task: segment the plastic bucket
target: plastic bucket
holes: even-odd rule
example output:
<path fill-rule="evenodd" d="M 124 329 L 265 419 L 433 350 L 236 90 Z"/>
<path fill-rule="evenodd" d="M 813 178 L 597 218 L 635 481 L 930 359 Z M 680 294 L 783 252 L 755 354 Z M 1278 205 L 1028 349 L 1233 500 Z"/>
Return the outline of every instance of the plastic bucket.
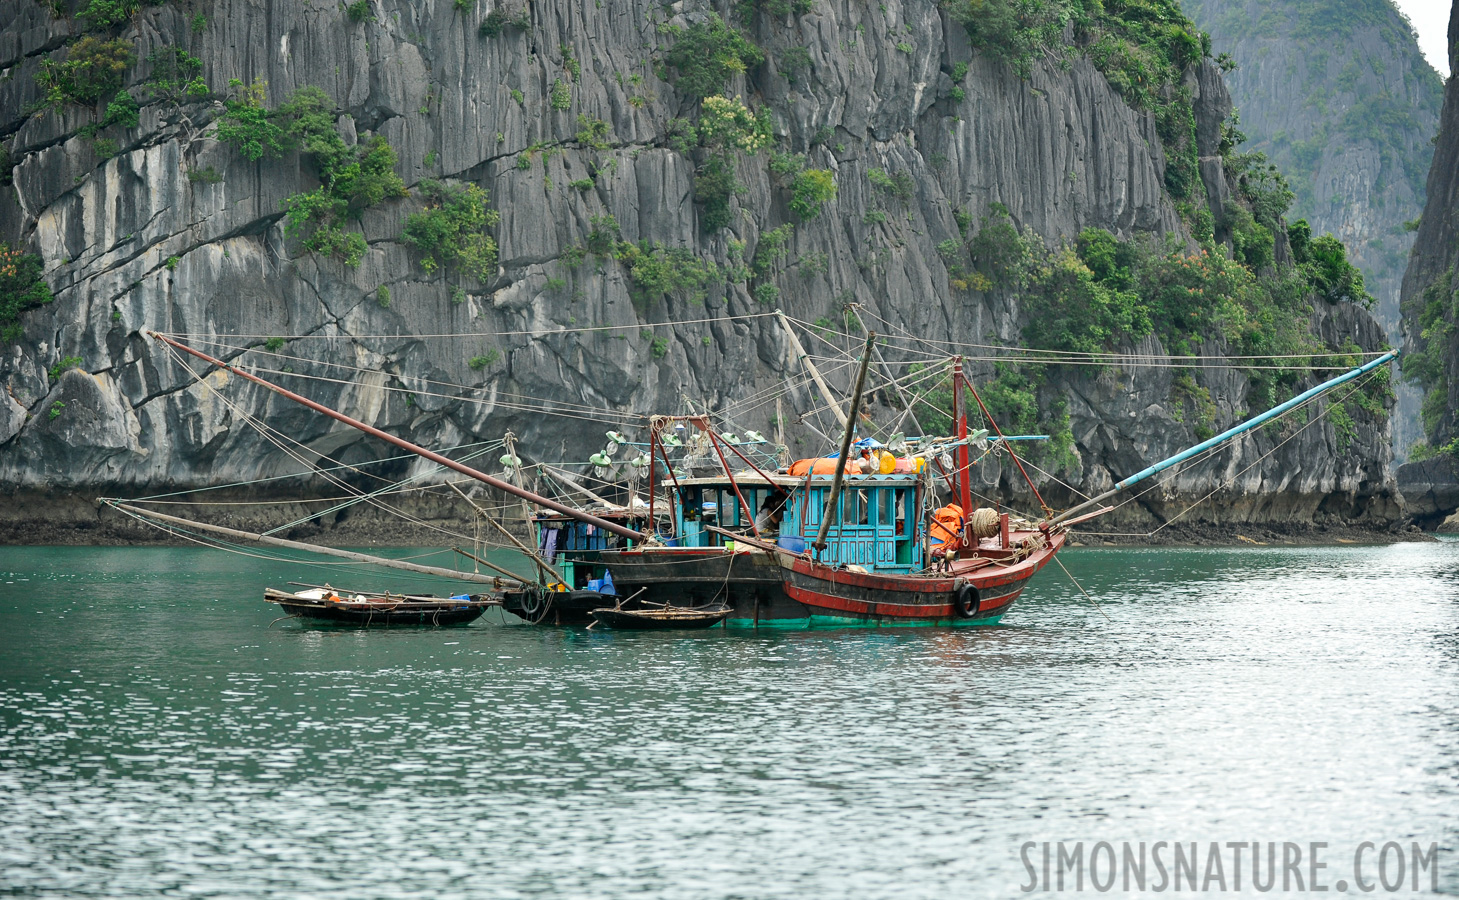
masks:
<path fill-rule="evenodd" d="M 782 536 L 777 539 L 777 545 L 782 548 L 792 552 L 801 553 L 805 552 L 807 544 L 805 539 L 799 536 Z"/>

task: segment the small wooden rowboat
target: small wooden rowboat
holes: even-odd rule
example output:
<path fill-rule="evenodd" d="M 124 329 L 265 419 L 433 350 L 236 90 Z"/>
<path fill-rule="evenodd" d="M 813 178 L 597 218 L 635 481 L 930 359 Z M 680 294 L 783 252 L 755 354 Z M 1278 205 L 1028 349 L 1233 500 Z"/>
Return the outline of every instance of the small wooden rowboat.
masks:
<path fill-rule="evenodd" d="M 720 624 L 729 616 L 732 610 L 727 605 L 709 608 L 666 607 L 654 609 L 634 609 L 606 608 L 596 609 L 591 612 L 594 623 L 617 629 L 655 630 L 680 629 L 704 629 Z"/>
<path fill-rule="evenodd" d="M 293 617 L 357 627 L 383 627 L 418 626 L 439 627 L 468 624 L 481 616 L 487 607 L 498 605 L 498 601 L 478 596 L 464 596 L 445 598 L 423 595 L 404 595 L 339 591 L 326 587 L 306 590 L 295 593 L 269 588 L 265 590 L 264 601 L 277 604 Z"/>

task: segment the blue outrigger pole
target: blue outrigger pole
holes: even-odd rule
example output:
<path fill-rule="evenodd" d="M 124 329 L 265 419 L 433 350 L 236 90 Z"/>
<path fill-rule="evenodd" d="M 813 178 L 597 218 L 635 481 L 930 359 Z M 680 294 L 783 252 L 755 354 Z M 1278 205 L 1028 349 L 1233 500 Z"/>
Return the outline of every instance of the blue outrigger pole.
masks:
<path fill-rule="evenodd" d="M 1337 386 L 1363 375 L 1389 362 L 1398 356 L 1398 351 L 1393 350 L 1361 366 L 1316 386 L 1284 403 L 1222 433 L 1143 470 L 1119 482 L 1111 489 L 1054 517 L 1045 527 L 1056 525 L 1105 500 L 1117 493 L 1149 477 L 1195 456 L 1254 428 Z"/>

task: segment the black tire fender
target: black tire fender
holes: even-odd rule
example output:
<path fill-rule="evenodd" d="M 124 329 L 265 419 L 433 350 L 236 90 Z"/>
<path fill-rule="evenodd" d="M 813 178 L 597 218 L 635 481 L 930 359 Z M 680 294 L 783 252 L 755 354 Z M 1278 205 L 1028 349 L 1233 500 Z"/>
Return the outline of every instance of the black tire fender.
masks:
<path fill-rule="evenodd" d="M 969 583 L 963 583 L 955 589 L 953 600 L 953 607 L 956 617 L 964 619 L 973 619 L 979 611 L 981 603 L 980 593 L 976 587 Z"/>

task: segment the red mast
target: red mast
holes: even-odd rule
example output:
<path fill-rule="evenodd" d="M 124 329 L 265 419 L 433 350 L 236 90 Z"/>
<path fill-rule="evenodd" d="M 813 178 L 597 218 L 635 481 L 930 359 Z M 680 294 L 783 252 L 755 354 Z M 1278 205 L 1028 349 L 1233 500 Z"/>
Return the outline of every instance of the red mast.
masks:
<path fill-rule="evenodd" d="M 964 380 L 961 356 L 954 358 L 953 373 L 953 409 L 956 425 L 956 436 L 959 442 L 955 451 L 956 484 L 958 492 L 958 500 L 965 518 L 970 514 L 972 506 L 970 484 L 970 456 L 967 441 L 968 434 L 966 408 L 963 395 L 964 391 Z"/>
<path fill-rule="evenodd" d="M 295 402 L 347 425 L 505 492 L 615 534 L 635 540 L 650 540 L 654 529 L 640 532 L 553 501 L 491 476 L 350 417 L 190 347 L 165 335 L 153 332 L 143 332 L 153 338 L 215 366 L 261 386 Z"/>

